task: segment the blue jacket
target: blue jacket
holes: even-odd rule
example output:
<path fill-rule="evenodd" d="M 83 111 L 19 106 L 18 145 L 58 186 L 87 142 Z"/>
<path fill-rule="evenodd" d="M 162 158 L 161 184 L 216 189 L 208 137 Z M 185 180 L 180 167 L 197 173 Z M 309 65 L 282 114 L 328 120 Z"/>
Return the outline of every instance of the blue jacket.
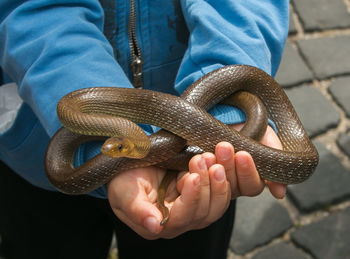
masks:
<path fill-rule="evenodd" d="M 18 92 L 23 102 L 13 126 L 0 136 L 0 158 L 16 172 L 34 185 L 50 190 L 54 190 L 45 175 L 43 165 L 44 155 L 49 139 L 61 127 L 56 115 L 56 106 L 60 98 L 69 92 L 80 88 L 101 86 L 132 87 L 132 81 L 137 79 L 130 65 L 135 52 L 142 57 L 142 80 L 144 88 L 176 94 L 181 94 L 190 84 L 210 71 L 229 64 L 246 64 L 258 67 L 271 75 L 275 74 L 280 61 L 288 30 L 289 0 L 174 0 L 170 1 L 158 0 L 147 1 L 143 0 L 128 1 L 118 0 L 34 0 L 30 1 L 16 0 L 1 0 L 0 5 L 0 66 L 3 72 L 4 82 L 17 82 Z M 235 109 L 227 106 L 216 106 L 210 112 L 225 122 L 235 123 L 244 120 L 244 115 Z M 76 156 L 79 164 L 98 152 L 98 143 L 81 146 Z M 106 197 L 105 187 L 91 193 L 97 197 Z M 135 17 L 135 33 L 130 35 L 127 28 Z M 135 15 L 131 17 L 130 5 L 135 5 Z M 153 128 L 145 125 L 145 130 L 152 134 Z"/>

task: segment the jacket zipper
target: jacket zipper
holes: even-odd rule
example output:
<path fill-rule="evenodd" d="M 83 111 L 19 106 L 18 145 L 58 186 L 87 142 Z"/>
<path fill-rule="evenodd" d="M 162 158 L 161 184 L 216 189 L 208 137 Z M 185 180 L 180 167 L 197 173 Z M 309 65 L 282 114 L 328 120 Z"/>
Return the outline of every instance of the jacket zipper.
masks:
<path fill-rule="evenodd" d="M 130 11 L 129 18 L 128 31 L 129 41 L 130 55 L 131 59 L 130 62 L 132 73 L 133 86 L 136 88 L 142 88 L 143 86 L 143 80 L 142 82 L 143 73 L 142 68 L 143 70 L 143 63 L 142 57 L 141 50 L 138 43 L 136 35 L 136 5 L 135 0 L 130 0 Z"/>

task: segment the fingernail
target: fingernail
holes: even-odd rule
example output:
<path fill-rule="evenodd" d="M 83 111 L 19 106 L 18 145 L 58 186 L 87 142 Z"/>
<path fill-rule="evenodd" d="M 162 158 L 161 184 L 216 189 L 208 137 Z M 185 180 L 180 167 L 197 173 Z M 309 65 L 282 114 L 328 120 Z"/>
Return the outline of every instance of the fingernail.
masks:
<path fill-rule="evenodd" d="M 218 156 L 221 158 L 219 159 L 226 161 L 224 160 L 229 160 L 232 156 L 232 155 L 229 149 L 228 148 L 224 148 L 222 147 L 217 150 L 218 154 Z"/>
<path fill-rule="evenodd" d="M 237 154 L 236 158 L 235 156 L 236 162 L 240 167 L 241 168 L 247 168 L 249 163 L 249 158 L 245 156 L 243 156 L 239 154 L 238 156 Z M 242 152 L 244 152 L 243 150 Z"/>
<path fill-rule="evenodd" d="M 219 182 L 223 182 L 225 178 L 225 174 L 224 169 L 220 167 L 220 168 L 217 169 L 214 176 L 215 176 L 215 179 Z"/>
<path fill-rule="evenodd" d="M 195 185 L 197 188 L 200 184 L 200 177 L 198 174 L 193 180 L 194 187 Z"/>
<path fill-rule="evenodd" d="M 159 223 L 157 219 L 155 217 L 151 216 L 147 217 L 144 221 L 144 227 L 149 231 L 152 233 L 156 233 L 158 228 Z"/>
<path fill-rule="evenodd" d="M 204 171 L 205 170 L 207 170 L 207 167 L 206 162 L 204 158 L 201 158 L 199 162 L 198 163 L 199 168 Z"/>

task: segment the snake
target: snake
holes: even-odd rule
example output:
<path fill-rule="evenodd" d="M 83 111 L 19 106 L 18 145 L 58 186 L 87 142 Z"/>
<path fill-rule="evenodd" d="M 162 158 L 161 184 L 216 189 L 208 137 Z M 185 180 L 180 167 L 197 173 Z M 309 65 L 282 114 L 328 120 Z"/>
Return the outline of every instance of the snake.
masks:
<path fill-rule="evenodd" d="M 317 150 L 310 139 L 289 99 L 281 87 L 269 74 L 258 68 L 247 65 L 227 65 L 208 73 L 188 87 L 181 96 L 173 95 L 146 89 L 110 87 L 88 87 L 71 92 L 61 98 L 57 106 L 57 114 L 62 126 L 51 139 L 45 155 L 45 170 L 49 180 L 59 191 L 69 194 L 86 194 L 107 183 L 117 174 L 130 169 L 154 165 L 178 171 L 188 170 L 188 161 L 196 154 L 207 152 L 214 152 L 217 143 L 226 141 L 232 144 L 236 152 L 244 150 L 251 154 L 260 177 L 265 180 L 286 184 L 295 184 L 303 182 L 311 176 L 317 166 L 319 158 Z M 238 131 L 214 118 L 206 111 L 220 102 L 242 107 L 248 119 L 243 131 Z M 73 163 L 76 150 L 82 143 L 94 140 L 105 141 L 99 154 L 77 167 Z M 282 145 L 282 150 L 269 147 L 259 143 L 267 124 L 267 116 L 275 123 L 277 133 Z M 164 177 L 159 189 L 158 205 L 164 216 L 163 224 L 169 219 L 169 212 L 164 202 L 167 187 L 174 174 L 170 173 Z M 151 124 L 162 129 L 148 137 L 138 124 Z M 247 133 L 253 124 L 265 124 L 260 129 Z M 260 119 L 259 114 L 263 114 L 266 118 Z M 257 99 L 262 105 L 256 106 Z"/>

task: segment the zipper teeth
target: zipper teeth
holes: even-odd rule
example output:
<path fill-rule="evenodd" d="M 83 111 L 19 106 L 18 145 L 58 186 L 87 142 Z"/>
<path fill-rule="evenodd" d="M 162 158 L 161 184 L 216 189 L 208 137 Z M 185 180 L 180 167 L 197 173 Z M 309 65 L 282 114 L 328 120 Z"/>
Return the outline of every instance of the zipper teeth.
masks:
<path fill-rule="evenodd" d="M 142 59 L 141 50 L 138 43 L 137 39 L 136 30 L 136 5 L 135 0 L 130 0 L 130 7 L 129 22 L 128 26 L 129 26 L 128 30 L 130 53 L 130 62 L 131 68 L 133 75 L 133 83 L 134 87 L 138 88 L 142 88 L 143 87 L 142 76 L 143 78 L 142 71 L 143 61 Z"/>
<path fill-rule="evenodd" d="M 130 0 L 130 7 L 129 34 L 129 44 L 132 57 L 132 59 L 136 56 L 140 58 L 141 60 L 141 53 L 140 48 L 137 41 L 136 34 L 136 5 L 135 0 Z"/>

